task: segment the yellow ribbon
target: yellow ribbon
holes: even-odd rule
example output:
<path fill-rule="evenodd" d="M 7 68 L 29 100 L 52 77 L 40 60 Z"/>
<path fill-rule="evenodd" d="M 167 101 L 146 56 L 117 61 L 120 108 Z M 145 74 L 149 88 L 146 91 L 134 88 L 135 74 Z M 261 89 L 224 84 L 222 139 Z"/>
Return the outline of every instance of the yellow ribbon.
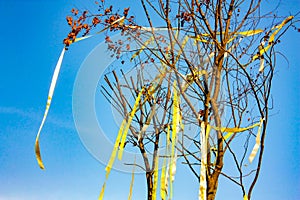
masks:
<path fill-rule="evenodd" d="M 248 36 L 246 37 L 258 34 L 263 32 L 263 30 L 259 29 L 255 29 L 257 30 L 250 30 L 246 31 L 238 32 L 229 40 L 228 41 L 227 43 L 229 43 L 237 37 L 238 35 L 243 36 Z M 196 36 L 191 36 L 189 37 L 195 39 L 195 40 L 200 42 L 209 43 L 209 41 L 204 39 L 203 38 L 203 37 L 207 37 L 211 35 L 209 34 L 200 34 Z M 220 32 L 216 33 L 219 35 L 220 35 Z M 224 34 L 224 32 L 221 33 Z"/>
<path fill-rule="evenodd" d="M 258 131 L 256 137 L 256 142 L 250 155 L 248 159 L 250 164 L 251 164 L 257 153 L 260 146 L 260 137 L 261 137 L 260 135 L 262 126 L 264 119 L 261 119 L 259 125 Z"/>
<path fill-rule="evenodd" d="M 168 174 L 169 172 L 167 168 L 166 167 L 166 158 L 165 156 L 164 160 L 161 174 L 160 193 L 162 200 L 166 200 L 166 196 L 168 193 Z M 166 145 L 166 154 L 167 156 L 169 152 L 170 138 L 170 127 L 168 124 L 167 128 Z"/>
<path fill-rule="evenodd" d="M 118 159 L 121 160 L 122 158 L 123 153 L 124 149 L 124 147 L 128 131 L 131 124 L 133 118 L 135 114 L 137 109 L 140 102 L 141 97 L 144 90 L 144 87 L 139 93 L 131 112 L 127 123 L 123 133 L 120 145 L 120 149 L 118 153 Z"/>
<path fill-rule="evenodd" d="M 132 193 L 134 182 L 134 174 L 135 166 L 134 164 L 132 172 L 132 176 L 130 186 L 129 195 L 128 196 L 128 200 L 131 200 L 132 198 Z M 135 162 L 134 163 L 135 165 Z"/>
<path fill-rule="evenodd" d="M 261 122 L 254 124 L 250 126 L 242 128 L 234 127 L 235 128 L 223 127 L 216 127 L 212 126 L 212 128 L 218 131 L 224 132 L 228 132 L 227 133 L 223 138 L 226 140 L 229 139 L 230 136 L 234 133 L 243 132 L 247 130 L 251 129 L 257 126 L 260 126 Z"/>
<path fill-rule="evenodd" d="M 116 156 L 120 143 L 124 128 L 125 124 L 126 124 L 126 120 L 125 119 L 123 120 L 118 133 L 114 146 L 112 153 L 110 157 L 110 159 L 105 169 L 106 173 L 106 178 L 108 178 L 110 172 L 116 157 Z"/>
<path fill-rule="evenodd" d="M 167 186 L 166 188 L 167 183 L 165 182 L 167 182 L 166 177 L 166 158 L 164 158 L 162 169 L 161 174 L 160 189 L 160 195 L 162 200 L 165 200 L 167 192 Z"/>
<path fill-rule="evenodd" d="M 130 60 L 131 61 L 143 51 L 147 46 L 148 45 L 152 42 L 154 41 L 154 37 L 152 35 L 148 40 L 147 39 L 141 47 L 140 50 L 134 53 Z"/>
<path fill-rule="evenodd" d="M 290 16 L 286 18 L 281 24 L 274 27 L 273 26 L 272 30 L 274 29 L 278 29 L 274 31 L 269 38 L 267 45 L 268 46 L 266 46 L 259 50 L 259 53 L 253 56 L 252 60 L 254 60 L 260 57 L 272 46 L 275 39 L 276 34 L 280 31 L 282 27 L 294 18 L 294 16 Z"/>
<path fill-rule="evenodd" d="M 106 186 L 106 181 L 105 181 L 101 189 L 100 195 L 98 199 L 99 200 L 103 200 L 105 190 Z"/>
<path fill-rule="evenodd" d="M 177 135 L 180 115 L 179 110 L 179 102 L 176 84 L 176 81 L 174 81 L 173 86 L 173 105 L 172 124 L 172 135 L 171 152 L 171 156 L 169 172 L 170 182 L 170 197 L 172 200 L 173 190 L 173 185 L 172 183 L 174 179 L 176 171 L 176 158 L 175 153 L 176 137 Z"/>
<path fill-rule="evenodd" d="M 127 123 L 126 124 L 126 119 L 123 120 L 119 130 L 118 133 L 110 159 L 105 169 L 106 173 L 106 176 L 104 184 L 103 184 L 99 199 L 99 200 L 103 200 L 102 199 L 104 195 L 104 191 L 106 186 L 106 181 L 107 181 L 114 162 L 116 157 L 117 151 L 118 153 L 118 157 L 121 161 L 127 134 L 129 129 L 129 127 L 131 124 L 132 119 L 137 109 L 138 105 L 140 101 L 141 96 L 143 92 L 143 88 L 138 95 L 138 96 L 136 99 L 135 103 L 131 112 Z M 119 152 L 118 150 L 119 148 Z"/>
<path fill-rule="evenodd" d="M 38 131 L 35 142 L 35 151 L 36 157 L 38 164 L 41 169 L 44 169 L 44 165 L 42 161 L 40 150 L 39 141 L 40 134 L 45 122 L 51 103 L 54 91 L 58 77 L 61 66 L 65 51 L 65 48 L 63 48 L 55 68 L 54 72 L 50 86 L 48 94 L 48 97 L 44 114 L 43 118 Z"/>
<path fill-rule="evenodd" d="M 64 47 L 61 53 L 57 63 L 53 74 L 52 79 L 49 90 L 48 95 L 48 97 L 45 110 L 44 113 L 44 115 L 37 134 L 35 142 L 35 153 L 38 164 L 41 169 L 43 169 L 45 168 L 42 160 L 40 151 L 39 138 L 43 127 L 46 120 L 51 103 L 54 92 L 54 91 L 58 77 L 62 63 L 66 48 Z M 95 34 L 96 35 L 101 33 L 112 26 L 114 24 L 121 21 L 124 21 L 125 17 L 124 16 L 119 19 L 115 21 L 108 26 L 101 30 Z M 88 35 L 90 36 L 86 36 L 78 38 L 75 39 L 74 43 L 91 37 L 95 35 L 93 35 Z"/>
<path fill-rule="evenodd" d="M 158 178 L 158 174 L 159 158 L 159 154 L 158 152 L 160 151 L 158 151 L 156 157 L 153 159 L 155 159 L 154 163 L 155 161 L 154 165 L 155 165 L 153 177 L 154 177 L 153 183 L 152 196 L 152 200 L 156 200 L 157 192 Z"/>

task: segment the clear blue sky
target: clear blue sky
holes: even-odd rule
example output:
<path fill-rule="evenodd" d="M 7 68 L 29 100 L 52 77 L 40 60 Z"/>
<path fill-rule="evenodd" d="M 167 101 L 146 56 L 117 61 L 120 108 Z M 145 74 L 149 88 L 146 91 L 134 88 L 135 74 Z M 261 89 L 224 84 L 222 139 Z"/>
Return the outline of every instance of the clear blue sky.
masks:
<path fill-rule="evenodd" d="M 0 0 L 0 14 L 1 18 L 0 31 L 1 57 L 0 74 L 0 181 L 0 200 L 28 200 L 43 199 L 55 200 L 60 199 L 64 200 L 97 199 L 104 179 L 104 166 L 91 156 L 82 144 L 76 131 L 72 116 L 72 91 L 77 71 L 85 57 L 102 38 L 88 40 L 72 46 L 71 50 L 66 54 L 50 111 L 41 138 L 41 149 L 46 167 L 45 171 L 40 170 L 36 162 L 34 152 L 34 140 L 43 114 L 49 86 L 54 68 L 62 47 L 62 40 L 66 35 L 68 30 L 65 17 L 73 7 L 82 8 L 89 8 L 94 1 L 78 0 L 74 1 L 60 0 Z M 289 31 L 283 39 L 279 47 L 289 61 L 289 67 L 282 58 L 278 63 L 273 86 L 274 107 L 268 130 L 265 154 L 261 176 L 255 189 L 253 199 L 259 200 L 268 199 L 286 199 L 293 200 L 300 196 L 299 148 L 300 134 L 299 100 L 300 96 L 300 77 L 299 60 L 300 34 L 295 31 Z M 130 179 L 131 175 L 112 171 L 109 179 L 105 199 L 127 199 Z M 196 199 L 198 192 L 198 185 L 191 174 L 187 173 L 176 175 L 175 188 L 175 199 Z M 145 189 L 144 177 L 138 174 L 134 190 L 134 199 L 144 199 Z M 289 10 L 293 13 L 300 10 L 299 0 L 292 0 L 287 2 L 283 1 L 280 13 L 285 14 Z M 231 186 L 220 188 L 218 199 L 231 199 Z M 117 4 L 121 7 L 125 7 L 130 2 L 132 8 L 137 1 L 122 1 L 116 0 Z M 135 7 L 135 13 L 139 14 L 139 7 Z"/>

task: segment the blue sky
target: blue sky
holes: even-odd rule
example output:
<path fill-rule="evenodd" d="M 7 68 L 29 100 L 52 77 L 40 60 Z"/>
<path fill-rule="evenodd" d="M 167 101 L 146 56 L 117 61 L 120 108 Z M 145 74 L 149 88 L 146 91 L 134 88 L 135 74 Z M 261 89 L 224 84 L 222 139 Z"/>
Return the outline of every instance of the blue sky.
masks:
<path fill-rule="evenodd" d="M 40 170 L 36 162 L 34 152 L 34 140 L 43 114 L 49 86 L 54 68 L 62 47 L 62 40 L 66 35 L 68 30 L 65 17 L 73 7 L 82 8 L 89 8 L 94 1 L 78 0 L 74 1 L 60 0 L 7 0 L 0 0 L 1 31 L 0 44 L 1 44 L 0 101 L 0 200 L 15 199 L 33 200 L 38 199 L 60 199 L 65 200 L 93 199 L 97 198 L 104 180 L 104 165 L 97 161 L 85 148 L 81 142 L 75 128 L 72 115 L 72 91 L 78 69 L 86 56 L 104 38 L 101 36 L 75 44 L 67 53 L 64 60 L 51 107 L 41 138 L 41 149 L 46 167 L 45 171 Z M 283 38 L 279 48 L 289 60 L 289 67 L 283 59 L 279 59 L 273 85 L 274 108 L 268 130 L 264 162 L 261 176 L 255 189 L 253 199 L 296 199 L 300 194 L 299 152 L 300 112 L 299 102 L 300 94 L 300 78 L 299 61 L 300 33 L 290 30 Z M 109 179 L 105 199 L 127 199 L 131 174 L 113 171 Z M 191 174 L 187 173 L 176 175 L 174 199 L 197 199 L 197 185 Z M 144 199 L 145 189 L 144 177 L 137 174 L 133 199 Z M 280 12 L 287 15 L 287 9 L 294 13 L 300 10 L 298 0 L 287 1 L 283 2 Z M 220 188 L 218 199 L 231 199 L 231 190 L 229 186 Z M 127 7 L 130 2 L 135 14 L 140 14 L 140 9 L 133 1 L 115 1 L 121 7 Z"/>

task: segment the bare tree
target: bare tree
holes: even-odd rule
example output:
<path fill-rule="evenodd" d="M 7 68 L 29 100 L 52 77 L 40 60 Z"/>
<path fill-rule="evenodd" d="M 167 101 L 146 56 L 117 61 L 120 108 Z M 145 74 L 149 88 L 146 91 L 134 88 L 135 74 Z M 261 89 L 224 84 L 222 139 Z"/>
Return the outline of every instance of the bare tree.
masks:
<path fill-rule="evenodd" d="M 265 140 L 269 118 L 272 107 L 271 88 L 277 54 L 275 47 L 284 33 L 298 21 L 292 16 L 278 17 L 275 10 L 262 15 L 260 0 L 232 0 L 228 1 L 214 0 L 194 0 L 158 1 L 140 0 L 149 26 L 144 28 L 135 22 L 134 16 L 129 16 L 129 8 L 125 8 L 122 12 L 113 12 L 112 6 L 105 7 L 103 1 L 98 4 L 100 13 L 94 14 L 84 11 L 72 10 L 74 17 L 66 17 L 72 30 L 63 42 L 67 47 L 78 39 L 78 34 L 83 32 L 83 37 L 89 36 L 91 29 L 105 31 L 107 47 L 120 62 L 119 69 L 104 76 L 105 84 L 102 85 L 102 93 L 123 119 L 111 158 L 106 170 L 108 176 L 116 155 L 121 159 L 124 148 L 130 144 L 139 149 L 144 162 L 144 167 L 131 162 L 145 171 L 148 189 L 147 199 L 157 199 L 157 186 L 160 185 L 160 197 L 167 200 L 166 195 L 172 196 L 172 184 L 176 171 L 177 160 L 188 167 L 199 181 L 199 199 L 215 200 L 220 175 L 225 177 L 239 188 L 244 199 L 250 199 L 259 176 L 263 158 Z M 120 31 L 123 39 L 116 41 L 111 41 L 110 34 Z M 158 162 L 162 164 L 160 184 L 158 184 Z M 121 69 L 126 65 L 131 67 L 131 73 L 125 72 Z M 224 162 L 225 156 L 231 159 L 232 163 Z M 224 170 L 225 164 L 231 168 L 230 172 Z M 160 24 L 154 24 L 154 19 Z"/>

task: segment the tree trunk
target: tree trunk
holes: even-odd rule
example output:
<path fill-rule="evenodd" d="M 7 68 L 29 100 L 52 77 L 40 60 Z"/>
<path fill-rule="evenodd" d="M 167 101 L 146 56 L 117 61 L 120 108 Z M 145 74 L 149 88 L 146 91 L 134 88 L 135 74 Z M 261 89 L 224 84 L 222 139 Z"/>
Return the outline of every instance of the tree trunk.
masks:
<path fill-rule="evenodd" d="M 217 190 L 218 186 L 218 179 L 214 180 L 211 179 L 208 183 L 207 194 L 207 200 L 215 200 Z"/>
<path fill-rule="evenodd" d="M 148 191 L 147 195 L 147 199 L 149 200 L 152 200 L 153 184 L 153 172 L 146 172 L 147 186 L 147 193 Z"/>

